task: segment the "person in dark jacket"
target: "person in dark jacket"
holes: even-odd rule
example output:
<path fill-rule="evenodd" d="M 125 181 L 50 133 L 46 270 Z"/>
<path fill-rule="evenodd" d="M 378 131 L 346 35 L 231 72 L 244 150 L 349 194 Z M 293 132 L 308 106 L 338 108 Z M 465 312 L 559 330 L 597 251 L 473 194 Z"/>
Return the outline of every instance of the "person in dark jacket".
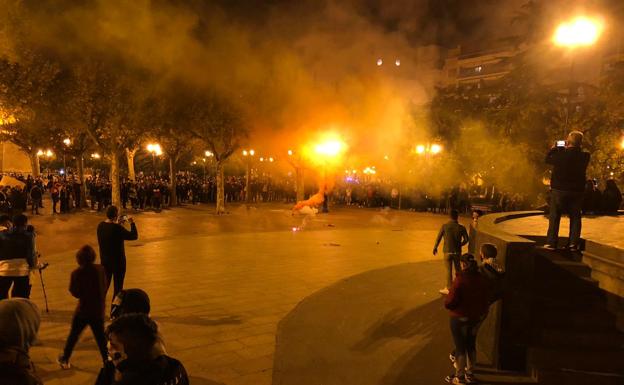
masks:
<path fill-rule="evenodd" d="M 36 184 L 30 189 L 31 210 L 31 214 L 36 215 L 34 214 L 39 215 L 39 210 L 43 196 L 43 193 L 40 187 Z"/>
<path fill-rule="evenodd" d="M 137 228 L 132 218 L 127 219 L 131 226 L 131 230 L 127 230 L 119 220 L 119 209 L 115 206 L 109 206 L 106 212 L 107 220 L 99 224 L 97 230 L 97 235 L 100 253 L 101 262 L 106 272 L 107 280 L 110 286 L 112 278 L 114 286 L 113 298 L 122 290 L 126 271 L 126 258 L 125 254 L 124 241 L 129 240 L 138 240 L 138 234 Z"/>
<path fill-rule="evenodd" d="M 104 269 L 101 265 L 95 264 L 96 254 L 94 249 L 90 245 L 85 245 L 76 253 L 76 259 L 79 266 L 71 275 L 69 290 L 73 296 L 79 299 L 73 318 L 70 332 L 63 352 L 58 358 L 58 362 L 63 370 L 71 367 L 69 360 L 80 335 L 86 326 L 90 327 L 93 333 L 104 363 L 107 359 L 106 339 L 104 331 L 105 298 L 108 285 Z"/>
<path fill-rule="evenodd" d="M 40 314 L 36 305 L 27 299 L 19 298 L 0 300 L 0 385 L 42 385 L 43 383 L 37 375 L 34 365 L 29 356 L 29 349 L 36 341 L 40 323 Z"/>
<path fill-rule="evenodd" d="M 112 308 L 110 313 L 110 317 L 113 321 L 118 318 L 127 314 L 146 314 L 148 317 L 151 309 L 149 297 L 145 291 L 137 288 L 125 289 L 119 292 L 113 300 Z M 113 383 L 116 369 L 112 361 L 108 360 L 104 364 L 103 368 L 99 372 L 96 384 L 109 384 Z M 164 344 L 159 337 L 152 349 L 155 356 L 166 354 Z"/>
<path fill-rule="evenodd" d="M 553 146 L 546 156 L 546 163 L 553 166 L 551 181 L 551 197 L 549 219 L 549 224 L 546 243 L 544 247 L 554 250 L 557 246 L 560 221 L 563 212 L 568 212 L 570 218 L 569 245 L 571 250 L 578 250 L 581 233 L 581 213 L 586 177 L 586 171 L 590 158 L 590 153 L 581 150 L 583 135 L 580 131 L 572 131 L 568 136 L 565 147 Z"/>
<path fill-rule="evenodd" d="M 491 285 L 487 278 L 479 272 L 476 260 L 472 254 L 463 254 L 460 259 L 462 272 L 456 277 L 445 301 L 445 307 L 450 311 L 450 325 L 455 347 L 455 374 L 447 377 L 446 381 L 453 384 L 475 383 L 472 370 L 476 362 L 476 340 L 479 327 L 487 315 L 490 302 Z"/>
<path fill-rule="evenodd" d="M 505 272 L 503 267 L 498 264 L 497 257 L 497 249 L 495 245 L 490 243 L 482 243 L 480 250 L 480 258 L 481 264 L 479 267 L 479 272 L 489 280 L 491 285 L 491 291 L 490 304 L 502 298 L 503 290 L 503 281 Z"/>
<path fill-rule="evenodd" d="M 189 384 L 188 376 L 184 367 L 181 362 L 152 348 L 159 342 L 158 325 L 146 315 L 136 313 L 123 315 L 118 318 L 107 328 L 106 332 L 109 342 L 109 356 L 115 368 L 113 382 L 106 382 L 112 380 L 103 376 L 98 377 L 97 385 L 166 385 L 170 384 L 185 385 Z"/>
<path fill-rule="evenodd" d="M 13 221 L 13 228 L 4 232 L 0 233 L 0 299 L 6 299 L 9 295 L 9 290 L 12 284 L 11 296 L 16 297 L 29 298 L 30 294 L 30 272 L 36 268 L 37 264 L 37 259 L 35 241 L 35 235 L 28 223 L 28 219 L 24 214 L 16 215 Z"/>
<path fill-rule="evenodd" d="M 622 195 L 617 185 L 613 179 L 606 180 L 606 187 L 602 195 L 603 200 L 602 205 L 603 211 L 608 214 L 615 214 L 619 209 L 622 202 Z"/>
<path fill-rule="evenodd" d="M 444 260 L 447 272 L 446 288 L 440 290 L 440 293 L 444 294 L 448 294 L 448 289 L 451 285 L 453 277 L 452 272 L 453 268 L 455 268 L 456 275 L 460 270 L 459 258 L 462 251 L 462 247 L 469 242 L 469 237 L 466 228 L 462 225 L 458 223 L 458 211 L 454 209 L 450 213 L 450 221 L 442 226 L 437 236 L 433 250 L 433 255 L 436 255 L 438 251 L 438 247 L 442 239 L 444 239 Z"/>

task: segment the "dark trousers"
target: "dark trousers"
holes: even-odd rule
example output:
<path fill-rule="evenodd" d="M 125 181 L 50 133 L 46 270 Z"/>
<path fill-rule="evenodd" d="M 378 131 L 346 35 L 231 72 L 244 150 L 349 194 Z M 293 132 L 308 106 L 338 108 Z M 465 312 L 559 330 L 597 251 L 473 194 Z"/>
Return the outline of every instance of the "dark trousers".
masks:
<path fill-rule="evenodd" d="M 75 314 L 73 318 L 69 335 L 67 339 L 63 354 L 63 358 L 68 361 L 79 338 L 84 329 L 88 326 L 91 328 L 100 352 L 103 362 L 107 362 L 107 344 L 104 329 L 104 319 L 90 318 L 77 314 Z"/>
<path fill-rule="evenodd" d="M 59 202 L 58 198 L 57 200 L 53 200 L 53 214 L 58 213 L 57 209 L 57 205 Z"/>
<path fill-rule="evenodd" d="M 470 320 L 466 318 L 454 317 L 450 317 L 450 327 L 455 347 L 455 354 L 456 360 L 455 362 L 456 376 L 460 377 L 464 375 L 466 372 L 471 373 L 473 368 L 476 363 L 476 342 L 478 330 L 483 320 Z"/>
<path fill-rule="evenodd" d="M 447 279 L 446 288 L 450 289 L 452 285 L 453 277 L 453 267 L 455 270 L 455 276 L 461 271 L 460 262 L 460 253 L 444 253 L 445 262 L 445 266 L 447 271 Z"/>
<path fill-rule="evenodd" d="M 112 281 L 113 284 L 113 298 L 123 289 L 123 285 L 126 271 L 126 262 L 124 258 L 118 262 L 112 263 L 111 262 L 101 263 L 104 267 L 107 279 L 109 287 Z"/>
<path fill-rule="evenodd" d="M 34 214 L 39 214 L 39 209 L 41 205 L 41 199 L 32 199 L 31 204 L 31 213 Z"/>
<path fill-rule="evenodd" d="M 0 300 L 9 298 L 9 290 L 13 283 L 13 288 L 11 291 L 11 297 L 29 298 L 30 291 L 30 287 L 29 276 L 0 276 Z"/>
<path fill-rule="evenodd" d="M 549 221 L 546 243 L 553 246 L 557 246 L 560 223 L 561 217 L 563 213 L 567 212 L 570 219 L 569 244 L 578 246 L 580 241 L 581 229 L 581 214 L 583 199 L 583 192 L 573 192 L 556 190 L 552 190 L 551 195 Z"/>

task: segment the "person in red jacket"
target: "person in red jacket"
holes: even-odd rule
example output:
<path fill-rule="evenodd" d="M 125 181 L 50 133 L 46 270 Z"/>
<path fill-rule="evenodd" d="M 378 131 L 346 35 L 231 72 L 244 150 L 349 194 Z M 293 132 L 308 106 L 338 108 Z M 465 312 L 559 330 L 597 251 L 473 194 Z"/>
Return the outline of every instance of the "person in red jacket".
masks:
<path fill-rule="evenodd" d="M 90 326 L 99 349 L 103 362 L 107 362 L 107 344 L 104 329 L 105 307 L 105 300 L 108 284 L 104 267 L 98 264 L 94 264 L 96 257 L 96 252 L 91 246 L 85 245 L 77 252 L 76 257 L 79 267 L 72 272 L 70 282 L 70 293 L 79 300 L 72 322 L 71 329 L 63 352 L 57 360 L 63 370 L 71 367 L 69 360 L 80 335 L 86 326 Z"/>
<path fill-rule="evenodd" d="M 476 362 L 476 340 L 479 327 L 487 315 L 490 302 L 491 284 L 487 278 L 479 272 L 477 262 L 472 254 L 466 253 L 459 258 L 462 271 L 455 279 L 445 301 L 445 306 L 450 312 L 450 325 L 455 347 L 455 374 L 447 377 L 446 381 L 453 384 L 468 384 L 476 382 L 471 372 Z"/>

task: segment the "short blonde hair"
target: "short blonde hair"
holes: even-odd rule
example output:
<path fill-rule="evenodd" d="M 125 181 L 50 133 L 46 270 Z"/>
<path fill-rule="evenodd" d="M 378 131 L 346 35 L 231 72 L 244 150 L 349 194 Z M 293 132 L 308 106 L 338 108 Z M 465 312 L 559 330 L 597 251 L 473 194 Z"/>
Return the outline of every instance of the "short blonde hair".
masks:
<path fill-rule="evenodd" d="M 581 132 L 576 130 L 571 132 L 570 132 L 568 136 L 568 141 L 571 145 L 575 147 L 579 147 L 581 146 L 584 134 Z"/>

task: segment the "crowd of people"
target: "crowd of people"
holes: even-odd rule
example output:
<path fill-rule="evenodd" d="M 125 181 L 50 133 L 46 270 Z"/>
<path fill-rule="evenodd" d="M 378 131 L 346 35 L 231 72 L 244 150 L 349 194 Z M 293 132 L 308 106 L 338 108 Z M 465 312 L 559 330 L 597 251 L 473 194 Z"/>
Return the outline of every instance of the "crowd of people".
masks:
<path fill-rule="evenodd" d="M 89 244 L 80 248 L 76 254 L 77 268 L 71 273 L 69 291 L 78 301 L 72 320 L 68 337 L 57 362 L 63 370 L 71 368 L 70 358 L 80 335 L 88 325 L 92 331 L 102 360 L 102 366 L 95 385 L 150 385 L 189 384 L 188 376 L 182 363 L 166 354 L 163 340 L 157 324 L 150 316 L 150 302 L 147 293 L 139 289 L 123 289 L 126 264 L 124 246 L 124 241 L 138 239 L 137 227 L 131 217 L 120 216 L 117 207 L 109 206 L 106 211 L 107 219 L 99 224 L 97 232 L 101 264 L 96 264 L 97 253 Z M 36 233 L 25 215 L 20 214 L 12 218 L 5 214 L 0 219 L 0 383 L 8 385 L 43 385 L 29 356 L 29 349 L 36 342 L 40 324 L 40 313 L 38 307 L 28 299 L 30 295 L 30 276 L 32 272 L 42 268 L 36 252 Z M 106 297 L 112 281 L 114 288 L 110 314 L 111 323 L 105 327 L 106 311 Z M 130 224 L 129 230 L 124 226 L 126 222 Z"/>

